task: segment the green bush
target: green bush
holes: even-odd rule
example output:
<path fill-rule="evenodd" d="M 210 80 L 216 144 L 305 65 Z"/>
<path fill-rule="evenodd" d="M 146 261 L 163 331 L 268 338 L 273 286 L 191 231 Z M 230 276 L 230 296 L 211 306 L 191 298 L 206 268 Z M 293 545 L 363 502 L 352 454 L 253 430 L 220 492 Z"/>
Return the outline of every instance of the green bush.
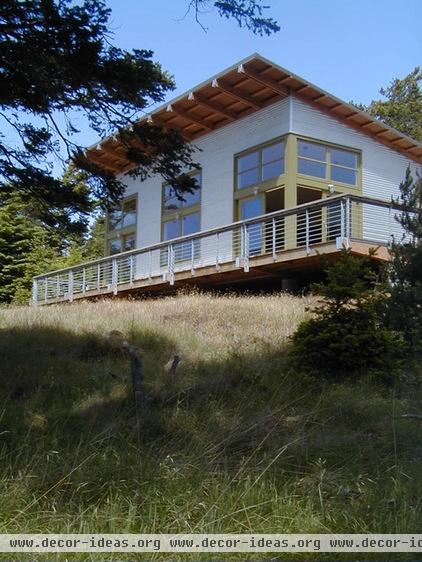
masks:
<path fill-rule="evenodd" d="M 329 378 L 354 380 L 367 374 L 376 374 L 377 379 L 386 384 L 391 384 L 398 372 L 400 365 L 403 345 L 401 336 L 385 324 L 385 309 L 388 296 L 383 292 L 380 280 L 382 272 L 371 257 L 356 257 L 345 249 L 340 259 L 333 264 L 326 266 L 326 279 L 324 284 L 313 285 L 313 290 L 324 297 L 322 306 L 315 308 L 313 317 L 301 323 L 292 338 L 293 346 L 293 353 L 299 368 L 313 375 Z"/>
<path fill-rule="evenodd" d="M 380 381 L 386 384 L 392 383 L 400 365 L 400 356 L 401 342 L 396 334 L 383 326 L 371 309 L 361 308 L 342 309 L 335 314 L 331 314 L 326 312 L 301 323 L 293 338 L 293 350 L 300 368 L 312 374 L 340 380 L 345 378 L 356 379 L 369 373 L 375 374 Z"/>

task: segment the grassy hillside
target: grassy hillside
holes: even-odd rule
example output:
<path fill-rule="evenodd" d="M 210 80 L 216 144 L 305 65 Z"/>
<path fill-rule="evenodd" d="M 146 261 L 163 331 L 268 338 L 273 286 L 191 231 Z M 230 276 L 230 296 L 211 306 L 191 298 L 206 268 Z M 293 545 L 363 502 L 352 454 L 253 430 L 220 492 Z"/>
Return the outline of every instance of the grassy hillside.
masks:
<path fill-rule="evenodd" d="M 286 296 L 216 297 L 192 294 L 151 301 L 114 301 L 34 308 L 1 309 L 0 366 L 0 532 L 382 532 L 420 532 L 422 517 L 422 424 L 396 417 L 420 409 L 420 390 L 414 388 L 392 391 L 368 382 L 356 387 L 313 380 L 290 365 L 287 338 L 306 315 L 310 299 Z M 142 350 L 149 403 L 137 432 L 133 411 L 128 358 L 107 342 L 104 336 L 117 329 Z M 168 376 L 169 364 L 176 353 L 182 358 L 174 378 Z"/>

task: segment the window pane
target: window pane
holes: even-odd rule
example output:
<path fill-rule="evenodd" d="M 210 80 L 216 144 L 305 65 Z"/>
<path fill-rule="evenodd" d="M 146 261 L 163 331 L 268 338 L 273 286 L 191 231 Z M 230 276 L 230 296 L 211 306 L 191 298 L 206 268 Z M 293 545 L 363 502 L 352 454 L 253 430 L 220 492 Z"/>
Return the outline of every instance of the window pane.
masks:
<path fill-rule="evenodd" d="M 263 213 L 262 208 L 262 201 L 260 197 L 248 199 L 241 201 L 241 211 L 240 216 L 241 220 L 255 217 L 260 215 Z"/>
<path fill-rule="evenodd" d="M 280 142 L 264 148 L 262 151 L 262 160 L 263 164 L 276 160 L 284 158 L 284 143 Z"/>
<path fill-rule="evenodd" d="M 199 203 L 200 201 L 201 176 L 202 174 L 198 173 L 191 176 L 193 180 L 195 180 L 196 184 L 191 193 L 187 191 L 182 194 L 183 200 L 180 205 L 183 207 L 188 207 Z"/>
<path fill-rule="evenodd" d="M 283 174 L 284 172 L 284 160 L 279 160 L 263 165 L 262 172 L 262 180 L 267 180 Z"/>
<path fill-rule="evenodd" d="M 237 158 L 237 170 L 238 172 L 242 172 L 258 166 L 259 162 L 259 154 L 258 152 L 254 152 Z"/>
<path fill-rule="evenodd" d="M 176 220 L 172 220 L 174 221 L 168 221 L 164 222 L 163 229 L 163 239 L 166 240 L 170 240 L 179 236 L 178 221 Z"/>
<path fill-rule="evenodd" d="M 257 183 L 259 182 L 259 179 L 258 168 L 251 170 L 238 174 L 237 183 L 237 187 L 241 189 Z"/>
<path fill-rule="evenodd" d="M 357 171 L 346 168 L 342 168 L 335 166 L 331 166 L 331 180 L 346 183 L 353 185 L 356 185 L 356 179 Z"/>
<path fill-rule="evenodd" d="M 125 202 L 123 206 L 123 227 L 125 227 L 133 225 L 136 223 L 136 200 L 130 200 L 132 201 Z"/>
<path fill-rule="evenodd" d="M 124 237 L 124 250 L 122 251 L 127 251 L 131 250 L 135 248 L 135 235 L 129 235 Z"/>
<path fill-rule="evenodd" d="M 304 159 L 299 158 L 298 163 L 298 171 L 299 173 L 313 176 L 322 178 L 326 178 L 326 164 Z"/>
<path fill-rule="evenodd" d="M 192 213 L 194 214 L 187 215 L 183 217 L 182 224 L 182 235 L 186 235 L 195 233 L 199 231 L 199 213 Z"/>
<path fill-rule="evenodd" d="M 357 156 L 355 153 L 343 150 L 331 148 L 331 164 L 336 164 L 342 166 L 353 168 L 357 168 Z"/>
<path fill-rule="evenodd" d="M 110 210 L 108 216 L 108 220 L 109 230 L 115 230 L 121 228 L 122 224 L 122 213 L 119 207 L 114 209 Z"/>
<path fill-rule="evenodd" d="M 121 243 L 120 239 L 109 240 L 109 254 L 111 255 L 116 254 L 121 252 Z"/>
<path fill-rule="evenodd" d="M 168 186 L 164 186 L 164 196 L 163 200 L 164 206 L 164 210 L 174 210 L 180 208 L 182 205 L 182 201 L 177 197 L 175 192 L 173 188 L 172 187 L 167 185 Z"/>
<path fill-rule="evenodd" d="M 308 158 L 325 162 L 326 160 L 326 147 L 315 143 L 311 143 L 306 141 L 298 140 L 298 155 Z"/>

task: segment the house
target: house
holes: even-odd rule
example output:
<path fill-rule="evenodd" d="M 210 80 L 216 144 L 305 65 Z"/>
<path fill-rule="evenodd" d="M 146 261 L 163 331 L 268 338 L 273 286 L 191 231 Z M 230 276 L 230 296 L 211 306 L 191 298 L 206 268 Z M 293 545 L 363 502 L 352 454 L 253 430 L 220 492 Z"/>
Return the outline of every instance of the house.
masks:
<path fill-rule="evenodd" d="M 422 145 L 259 55 L 254 54 L 154 111 L 145 119 L 178 130 L 201 150 L 194 155 L 200 167 L 194 172 L 198 188 L 181 202 L 159 176 L 151 177 L 142 182 L 125 175 L 129 165 L 118 138 L 110 137 L 88 150 L 89 159 L 123 178 L 127 188 L 121 206 L 108 215 L 105 258 L 34 277 L 33 301 L 40 304 L 119 293 L 165 291 L 186 284 L 216 286 L 271 278 L 287 288 L 296 275 L 305 275 L 315 269 L 319 253 L 336 257 L 345 245 L 357 254 L 366 254 L 376 245 L 378 259 L 388 259 L 388 246 L 393 236 L 401 237 L 392 200 L 409 164 L 414 171 L 422 161 Z"/>

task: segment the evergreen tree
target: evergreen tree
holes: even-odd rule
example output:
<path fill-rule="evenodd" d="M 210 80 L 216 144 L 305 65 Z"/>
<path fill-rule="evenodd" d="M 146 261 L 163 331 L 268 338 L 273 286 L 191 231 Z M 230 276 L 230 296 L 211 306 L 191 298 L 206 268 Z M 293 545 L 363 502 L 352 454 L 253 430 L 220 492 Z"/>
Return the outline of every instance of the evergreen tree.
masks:
<path fill-rule="evenodd" d="M 408 135 L 418 141 L 422 141 L 422 69 L 417 66 L 414 70 L 402 79 L 397 78 L 393 79 L 389 86 L 380 89 L 380 93 L 385 99 L 375 100 L 367 106 L 360 104 L 354 104 L 360 109 L 366 112 L 390 126 Z"/>
<path fill-rule="evenodd" d="M 33 275 L 40 273 L 51 265 L 60 255 L 60 244 L 56 238 L 46 231 L 42 225 L 36 223 L 27 215 L 26 206 L 18 196 L 13 195 L 0 198 L 0 303 L 19 302 L 27 302 L 30 292 Z"/>
<path fill-rule="evenodd" d="M 397 219 L 403 228 L 404 232 L 403 240 L 394 241 L 392 249 L 392 260 L 390 269 L 391 293 L 391 300 L 389 310 L 393 326 L 405 333 L 409 352 L 413 355 L 422 353 L 422 178 L 418 176 L 416 180 L 412 177 L 410 169 L 408 167 L 404 181 L 400 185 L 400 195 L 395 202 L 400 211 Z"/>
<path fill-rule="evenodd" d="M 313 310 L 314 317 L 301 323 L 292 338 L 293 344 L 293 353 L 297 361 L 298 368 L 315 375 L 340 380 L 354 379 L 369 373 L 375 373 L 380 382 L 391 383 L 400 366 L 401 339 L 398 334 L 386 327 L 384 319 L 385 304 L 387 297 L 379 280 L 379 268 L 371 257 L 353 256 L 348 250 L 344 250 L 340 259 L 334 263 L 326 266 L 326 283 L 311 286 L 314 292 L 324 297 L 323 303 Z"/>
<path fill-rule="evenodd" d="M 16 139 L 8 143 L 5 135 L 0 137 L 0 191 L 18 193 L 27 201 L 34 216 L 48 226 L 62 232 L 81 232 L 87 222 L 86 217 L 99 201 L 104 207 L 121 198 L 124 186 L 107 170 L 87 160 L 83 147 L 75 141 L 77 129 L 75 116 L 82 114 L 99 137 L 118 132 L 127 159 L 133 164 L 130 175 L 142 177 L 156 173 L 162 175 L 179 193 L 194 188 L 192 177 L 181 172 L 194 166 L 192 159 L 194 148 L 184 140 L 176 129 L 168 130 L 157 124 L 138 124 L 138 116 L 154 104 L 163 101 L 167 93 L 175 88 L 174 80 L 153 58 L 152 51 L 145 49 L 123 50 L 111 44 L 110 11 L 103 0 L 1 0 L 0 5 L 0 119 L 6 131 L 14 134 Z M 222 16 L 232 18 L 255 33 L 271 33 L 280 29 L 272 19 L 263 17 L 262 0 L 227 0 L 208 3 Z M 66 180 L 54 177 L 51 173 L 55 157 L 60 157 L 61 149 L 66 149 L 68 159 L 85 172 L 88 189 L 80 191 L 77 177 L 71 174 Z M 188 5 L 198 10 L 207 3 L 203 0 L 189 0 Z"/>

